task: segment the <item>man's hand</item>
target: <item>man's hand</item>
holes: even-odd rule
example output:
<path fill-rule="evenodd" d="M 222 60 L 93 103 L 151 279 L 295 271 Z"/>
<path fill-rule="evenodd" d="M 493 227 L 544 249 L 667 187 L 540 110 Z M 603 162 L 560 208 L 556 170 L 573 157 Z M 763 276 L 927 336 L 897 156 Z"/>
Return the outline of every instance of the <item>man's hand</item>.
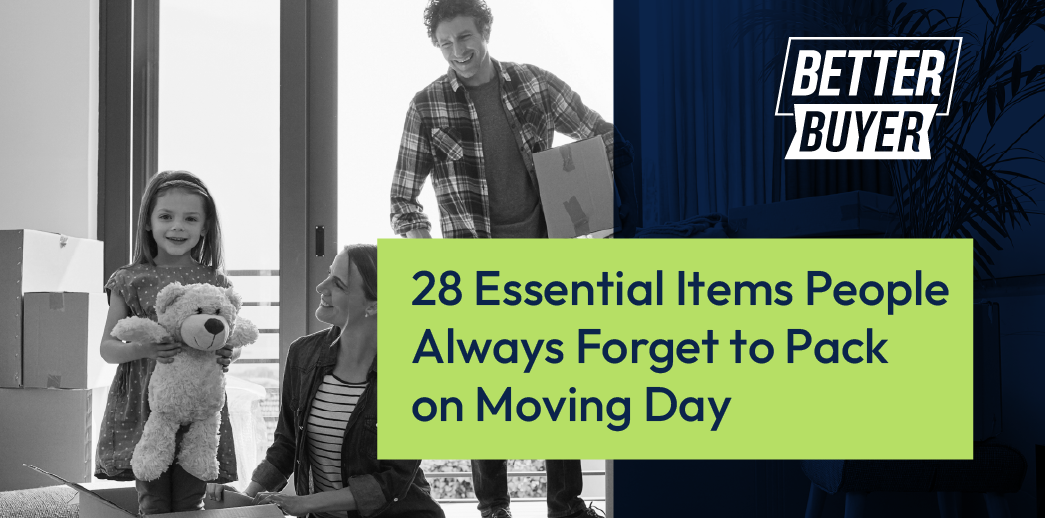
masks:
<path fill-rule="evenodd" d="M 431 238 L 430 232 L 426 229 L 414 229 L 409 231 L 403 235 L 406 238 L 414 239 L 421 238 L 427 239 Z"/>

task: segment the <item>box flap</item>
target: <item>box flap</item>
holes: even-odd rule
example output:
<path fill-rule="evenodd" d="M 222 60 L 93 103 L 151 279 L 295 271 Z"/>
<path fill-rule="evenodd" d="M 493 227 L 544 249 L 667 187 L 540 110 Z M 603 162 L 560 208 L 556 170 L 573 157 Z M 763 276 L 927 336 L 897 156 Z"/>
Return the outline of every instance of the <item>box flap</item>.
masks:
<path fill-rule="evenodd" d="M 241 493 L 230 491 L 223 491 L 223 497 L 224 505 L 227 507 L 236 507 L 249 506 L 254 500 L 248 496 Z"/>
<path fill-rule="evenodd" d="M 103 270 L 104 247 L 102 241 L 71 237 L 59 234 L 25 229 L 23 233 L 22 250 L 22 292 L 60 292 L 101 293 L 104 285 Z"/>
<path fill-rule="evenodd" d="M 102 497 L 96 493 L 83 487 L 82 485 L 68 481 L 56 475 L 33 465 L 23 464 L 25 466 L 51 478 L 76 490 L 81 498 L 87 497 L 111 508 L 122 516 L 125 515 L 133 518 L 135 515 L 129 512 L 118 505 Z"/>
<path fill-rule="evenodd" d="M 276 505 L 270 504 L 256 506 L 247 506 L 210 510 L 179 512 L 152 516 L 162 516 L 166 518 L 284 518 L 284 514 L 279 509 Z"/>
<path fill-rule="evenodd" d="M 197 511 L 192 511 L 162 514 L 152 516 L 162 516 L 166 518 L 285 518 L 277 506 L 272 504 L 252 506 L 252 499 L 244 495 L 226 490 L 223 502 L 206 501 L 208 509 Z M 24 465 L 76 490 L 81 501 L 85 498 L 111 509 L 118 516 L 128 516 L 134 518 L 135 514 L 128 511 L 119 505 L 95 492 L 90 490 L 79 484 L 68 481 L 59 476 L 32 465 Z M 134 492 L 134 488 L 118 488 L 117 490 L 127 489 Z M 111 489 L 103 491 L 115 491 Z"/>

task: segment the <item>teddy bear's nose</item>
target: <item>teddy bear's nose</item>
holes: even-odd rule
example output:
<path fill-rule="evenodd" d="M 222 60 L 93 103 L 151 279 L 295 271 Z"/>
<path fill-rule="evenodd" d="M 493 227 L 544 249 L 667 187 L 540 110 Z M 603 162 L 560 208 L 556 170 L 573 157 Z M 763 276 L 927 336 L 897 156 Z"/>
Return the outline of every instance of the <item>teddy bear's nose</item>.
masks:
<path fill-rule="evenodd" d="M 216 335 L 223 331 L 224 327 L 223 323 L 219 319 L 211 318 L 206 321 L 204 325 L 205 329 L 212 334 Z"/>

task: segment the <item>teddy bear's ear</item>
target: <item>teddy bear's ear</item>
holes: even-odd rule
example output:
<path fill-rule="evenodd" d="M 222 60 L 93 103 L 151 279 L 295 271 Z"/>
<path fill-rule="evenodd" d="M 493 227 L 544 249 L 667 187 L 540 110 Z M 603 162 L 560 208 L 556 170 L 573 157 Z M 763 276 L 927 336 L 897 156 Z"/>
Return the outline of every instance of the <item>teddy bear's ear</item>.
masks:
<path fill-rule="evenodd" d="M 239 294 L 233 290 L 234 289 L 230 287 L 225 289 L 225 293 L 230 302 L 235 308 L 238 312 L 241 308 L 242 304 L 242 300 Z"/>
<path fill-rule="evenodd" d="M 157 314 L 162 314 L 182 295 L 186 292 L 186 288 L 178 282 L 174 282 L 161 289 L 157 296 L 156 307 Z"/>

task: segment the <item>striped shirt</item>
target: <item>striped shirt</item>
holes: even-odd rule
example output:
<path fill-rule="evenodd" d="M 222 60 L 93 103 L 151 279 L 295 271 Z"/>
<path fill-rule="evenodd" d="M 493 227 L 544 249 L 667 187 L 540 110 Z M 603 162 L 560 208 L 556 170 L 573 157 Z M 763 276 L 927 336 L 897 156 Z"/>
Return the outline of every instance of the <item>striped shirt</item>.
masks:
<path fill-rule="evenodd" d="M 307 434 L 308 438 L 308 448 L 312 470 L 312 479 L 315 492 L 337 490 L 345 487 L 341 477 L 342 469 L 342 460 L 341 451 L 346 427 L 360 396 L 366 388 L 366 383 L 351 383 L 343 381 L 331 374 L 326 374 L 313 401 L 308 420 Z M 346 517 L 348 512 L 318 513 L 320 517 Z"/>
<path fill-rule="evenodd" d="M 409 106 L 391 190 L 391 226 L 397 235 L 416 229 L 430 229 L 431 225 L 416 198 L 430 174 L 439 206 L 442 235 L 447 238 L 488 238 L 492 236 L 486 166 L 478 116 L 474 105 L 452 69 L 416 95 Z M 500 98 L 532 184 L 538 185 L 532 154 L 550 149 L 556 131 L 580 140 L 602 135 L 612 170 L 614 162 L 614 127 L 583 104 L 579 95 L 555 75 L 532 65 L 493 61 L 500 87 Z"/>

